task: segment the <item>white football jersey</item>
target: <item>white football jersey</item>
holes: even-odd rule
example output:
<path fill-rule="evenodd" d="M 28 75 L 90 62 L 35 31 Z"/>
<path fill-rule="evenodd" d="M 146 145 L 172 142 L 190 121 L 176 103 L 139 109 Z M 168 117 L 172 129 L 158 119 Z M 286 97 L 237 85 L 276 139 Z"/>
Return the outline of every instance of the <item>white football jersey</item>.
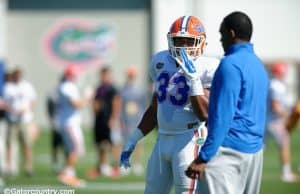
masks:
<path fill-rule="evenodd" d="M 4 99 L 9 105 L 11 109 L 12 110 L 8 112 L 8 117 L 11 123 L 12 122 L 16 122 L 27 123 L 32 121 L 33 119 L 33 115 L 32 104 L 36 99 L 36 92 L 32 84 L 25 80 L 21 80 L 20 82 L 16 83 L 14 83 L 10 82 L 5 84 L 4 89 Z"/>
<path fill-rule="evenodd" d="M 191 104 L 189 96 L 190 84 L 188 79 L 184 75 L 184 73 L 180 66 L 177 65 L 174 59 L 167 50 L 158 53 L 153 56 L 150 68 L 150 76 L 154 84 L 155 93 L 157 94 L 157 105 L 158 103 L 157 117 L 159 132 L 166 134 L 177 134 L 186 132 L 188 130 L 192 130 L 197 128 L 201 125 L 204 125 L 204 122 L 200 122 L 198 118 L 194 113 Z M 219 63 L 219 59 L 200 56 L 194 63 L 200 78 L 202 82 L 203 88 L 210 88 L 214 73 Z"/>
<path fill-rule="evenodd" d="M 74 83 L 70 81 L 65 81 L 60 84 L 58 88 L 59 99 L 58 104 L 58 114 L 60 127 L 64 127 L 67 124 L 80 124 L 80 111 L 71 104 L 71 101 L 74 101 L 79 99 L 80 97 L 79 90 L 75 84 L 76 83 Z"/>

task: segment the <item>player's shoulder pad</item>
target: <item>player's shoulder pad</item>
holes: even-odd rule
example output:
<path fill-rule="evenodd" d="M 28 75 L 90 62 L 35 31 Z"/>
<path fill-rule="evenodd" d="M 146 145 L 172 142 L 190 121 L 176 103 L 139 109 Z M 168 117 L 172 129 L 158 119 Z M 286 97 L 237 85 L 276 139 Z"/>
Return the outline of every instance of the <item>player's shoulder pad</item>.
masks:
<path fill-rule="evenodd" d="M 152 61 L 163 60 L 169 55 L 169 51 L 168 50 L 164 50 L 159 52 L 158 52 L 153 55 L 152 57 Z"/>
<path fill-rule="evenodd" d="M 201 67 L 207 70 L 216 70 L 218 66 L 220 63 L 220 59 L 216 58 L 216 57 L 200 56 L 196 61 L 198 67 Z"/>
<path fill-rule="evenodd" d="M 151 68 L 156 69 L 160 69 L 164 67 L 165 63 L 169 63 L 168 62 L 170 55 L 168 50 L 165 50 L 161 51 L 157 53 L 152 56 L 151 64 Z"/>

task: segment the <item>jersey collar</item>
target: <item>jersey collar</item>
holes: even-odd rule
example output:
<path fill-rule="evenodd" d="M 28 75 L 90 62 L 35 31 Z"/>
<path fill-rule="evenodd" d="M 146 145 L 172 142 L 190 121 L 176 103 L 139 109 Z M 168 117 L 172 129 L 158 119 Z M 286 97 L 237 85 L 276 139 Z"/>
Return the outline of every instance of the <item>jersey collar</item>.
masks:
<path fill-rule="evenodd" d="M 253 44 L 248 42 L 244 42 L 242 43 L 233 44 L 231 47 L 230 45 L 229 49 L 225 52 L 225 56 L 231 54 L 240 50 L 245 50 L 249 52 L 254 52 L 253 48 Z"/>

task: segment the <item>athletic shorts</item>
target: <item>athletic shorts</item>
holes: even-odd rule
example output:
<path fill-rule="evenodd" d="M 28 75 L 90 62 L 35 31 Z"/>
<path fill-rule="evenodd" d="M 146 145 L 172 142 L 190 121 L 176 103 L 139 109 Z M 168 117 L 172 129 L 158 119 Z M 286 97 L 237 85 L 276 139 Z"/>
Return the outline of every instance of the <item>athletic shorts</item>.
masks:
<path fill-rule="evenodd" d="M 56 148 L 63 145 L 62 136 L 61 138 L 61 133 L 56 130 L 53 129 L 52 132 L 52 147 L 55 148 Z"/>
<path fill-rule="evenodd" d="M 32 135 L 28 124 L 14 123 L 8 123 L 7 138 L 7 144 L 9 144 L 9 145 L 14 142 L 18 140 L 18 138 L 20 138 L 22 143 L 27 146 L 30 147 L 32 146 Z"/>
<path fill-rule="evenodd" d="M 61 127 L 60 131 L 62 139 L 64 146 L 66 154 L 75 153 L 80 156 L 84 155 L 85 150 L 84 145 L 84 140 L 82 130 L 79 124 L 67 123 L 66 123 Z"/>
<path fill-rule="evenodd" d="M 111 135 L 109 125 L 108 127 L 108 122 L 99 122 L 99 121 L 95 123 L 94 130 L 94 140 L 96 144 L 99 144 L 105 141 L 111 143 L 112 143 L 111 139 Z"/>

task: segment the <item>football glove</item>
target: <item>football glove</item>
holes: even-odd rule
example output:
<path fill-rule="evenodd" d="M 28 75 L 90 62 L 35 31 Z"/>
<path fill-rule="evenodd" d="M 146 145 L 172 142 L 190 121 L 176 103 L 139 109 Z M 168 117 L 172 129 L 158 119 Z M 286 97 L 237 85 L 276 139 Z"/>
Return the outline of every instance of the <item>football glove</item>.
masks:
<path fill-rule="evenodd" d="M 180 49 L 180 58 L 175 58 L 176 61 L 182 69 L 187 79 L 188 78 L 190 80 L 195 79 L 199 78 L 198 77 L 197 71 L 192 61 L 193 60 L 190 60 L 185 50 L 186 49 L 182 49 L 184 48 Z"/>
<path fill-rule="evenodd" d="M 189 92 L 190 96 L 204 95 L 204 93 L 202 83 L 200 79 L 200 77 L 194 64 L 192 60 L 190 60 L 184 48 L 180 49 L 180 53 L 181 59 L 177 58 L 175 58 L 176 61 L 182 69 L 186 78 L 190 81 L 190 90 Z"/>
<path fill-rule="evenodd" d="M 131 167 L 130 161 L 130 157 L 135 147 L 135 145 L 132 145 L 131 149 L 127 151 L 122 151 L 120 158 L 120 167 L 122 167 L 122 166 L 126 169 Z"/>

